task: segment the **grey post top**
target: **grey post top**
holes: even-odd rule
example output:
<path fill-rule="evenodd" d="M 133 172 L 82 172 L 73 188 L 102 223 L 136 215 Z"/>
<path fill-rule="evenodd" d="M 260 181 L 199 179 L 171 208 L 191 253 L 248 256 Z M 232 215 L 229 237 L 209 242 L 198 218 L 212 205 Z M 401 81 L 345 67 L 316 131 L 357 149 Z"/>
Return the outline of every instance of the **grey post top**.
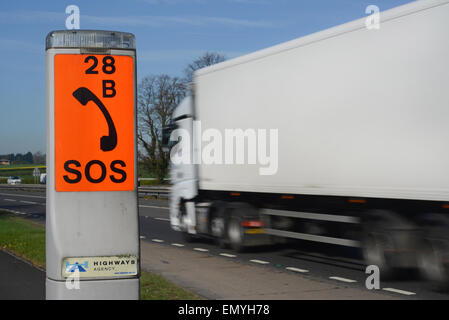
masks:
<path fill-rule="evenodd" d="M 90 30 L 61 30 L 57 31 L 53 31 L 48 34 L 46 38 L 46 50 L 53 48 L 102 48 L 117 49 L 136 50 L 136 45 L 135 36 L 130 33 L 112 31 Z"/>

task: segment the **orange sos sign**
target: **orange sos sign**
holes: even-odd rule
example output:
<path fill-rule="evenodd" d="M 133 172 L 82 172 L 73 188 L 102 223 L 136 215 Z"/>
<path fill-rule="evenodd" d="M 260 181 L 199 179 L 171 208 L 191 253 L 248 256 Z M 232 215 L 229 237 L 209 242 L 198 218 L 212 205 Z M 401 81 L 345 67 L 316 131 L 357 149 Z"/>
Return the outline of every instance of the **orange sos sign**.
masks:
<path fill-rule="evenodd" d="M 134 58 L 129 56 L 103 55 L 57 54 L 54 61 L 55 103 L 55 183 L 56 191 L 68 192 L 91 191 L 123 191 L 134 190 L 135 186 L 134 178 L 134 134 L 135 130 L 134 99 Z"/>

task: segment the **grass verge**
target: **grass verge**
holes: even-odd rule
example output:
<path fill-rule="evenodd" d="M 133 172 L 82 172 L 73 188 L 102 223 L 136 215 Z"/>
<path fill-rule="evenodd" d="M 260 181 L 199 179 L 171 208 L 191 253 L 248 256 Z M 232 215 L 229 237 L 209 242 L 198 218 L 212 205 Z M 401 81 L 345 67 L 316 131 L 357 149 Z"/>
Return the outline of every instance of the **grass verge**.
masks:
<path fill-rule="evenodd" d="M 38 267 L 45 268 L 45 230 L 41 225 L 7 214 L 0 213 L 0 248 L 13 253 L 18 256 L 25 258 Z"/>
<path fill-rule="evenodd" d="M 0 248 L 10 252 L 27 260 L 33 264 L 41 268 L 45 268 L 45 230 L 43 226 L 28 220 L 6 213 L 0 212 Z M 142 270 L 140 282 L 141 300 L 195 300 L 202 298 L 182 288 L 175 285 L 160 275 L 148 272 Z"/>

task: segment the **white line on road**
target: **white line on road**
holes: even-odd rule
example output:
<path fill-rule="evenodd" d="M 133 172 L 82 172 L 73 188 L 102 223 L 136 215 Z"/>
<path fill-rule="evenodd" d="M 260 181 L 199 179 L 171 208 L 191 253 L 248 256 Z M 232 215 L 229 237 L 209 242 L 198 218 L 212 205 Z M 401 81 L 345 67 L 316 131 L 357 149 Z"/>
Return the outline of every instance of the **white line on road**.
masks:
<path fill-rule="evenodd" d="M 8 201 L 14 202 L 17 200 L 11 199 L 5 199 L 3 200 Z"/>
<path fill-rule="evenodd" d="M 172 246 L 180 247 L 184 247 L 184 245 L 182 244 L 176 243 L 172 243 Z"/>
<path fill-rule="evenodd" d="M 286 267 L 286 269 L 292 271 L 302 273 L 306 273 L 310 271 L 308 270 L 302 269 L 293 267 Z"/>
<path fill-rule="evenodd" d="M 140 236 L 140 239 L 146 239 L 146 236 Z"/>
<path fill-rule="evenodd" d="M 339 277 L 333 276 L 328 278 L 330 279 L 343 282 L 350 283 L 354 283 L 358 281 L 350 279 Z"/>
<path fill-rule="evenodd" d="M 254 259 L 249 261 L 252 261 L 250 262 L 261 264 L 267 264 L 271 263 L 266 261 Z"/>
<path fill-rule="evenodd" d="M 235 258 L 236 256 L 236 255 L 225 253 L 220 253 L 219 255 L 230 258 Z"/>
<path fill-rule="evenodd" d="M 209 250 L 208 249 L 200 248 L 195 248 L 192 250 L 203 252 L 208 252 Z"/>
<path fill-rule="evenodd" d="M 164 209 L 169 210 L 169 208 L 167 207 L 153 206 L 143 205 L 139 205 L 139 207 L 148 208 Z"/>
<path fill-rule="evenodd" d="M 164 242 L 164 240 L 156 239 L 152 239 L 153 242 L 162 243 Z"/>
<path fill-rule="evenodd" d="M 170 219 L 166 218 L 154 218 L 155 220 L 166 221 L 170 221 Z"/>
<path fill-rule="evenodd" d="M 7 209 L 5 209 L 1 208 L 1 210 L 11 213 L 16 214 L 25 215 L 28 214 L 23 212 Z"/>
<path fill-rule="evenodd" d="M 22 203 L 33 204 L 38 204 L 36 202 L 28 201 L 21 200 L 20 202 Z"/>
<path fill-rule="evenodd" d="M 406 295 L 414 295 L 417 293 L 402 290 L 391 288 L 383 288 L 382 290 L 396 293 Z"/>

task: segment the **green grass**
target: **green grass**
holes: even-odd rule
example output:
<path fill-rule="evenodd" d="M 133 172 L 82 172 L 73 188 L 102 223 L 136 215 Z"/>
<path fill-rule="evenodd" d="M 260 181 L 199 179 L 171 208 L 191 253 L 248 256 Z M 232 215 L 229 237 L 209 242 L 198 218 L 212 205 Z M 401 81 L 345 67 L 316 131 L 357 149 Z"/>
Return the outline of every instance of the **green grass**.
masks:
<path fill-rule="evenodd" d="M 38 266 L 45 269 L 45 231 L 43 227 L 29 221 L 7 214 L 0 213 L 0 248 L 13 253 L 26 259 Z"/>
<path fill-rule="evenodd" d="M 198 300 L 202 298 L 192 293 L 173 284 L 166 279 L 160 275 L 146 272 L 142 272 L 141 277 L 141 299 L 144 300 Z"/>
<path fill-rule="evenodd" d="M 0 248 L 19 256 L 42 268 L 45 268 L 45 230 L 43 226 L 25 219 L 20 218 L 0 211 Z M 175 285 L 160 275 L 148 272 L 142 270 L 140 282 L 141 300 L 197 300 L 202 298 L 182 288 Z"/>

